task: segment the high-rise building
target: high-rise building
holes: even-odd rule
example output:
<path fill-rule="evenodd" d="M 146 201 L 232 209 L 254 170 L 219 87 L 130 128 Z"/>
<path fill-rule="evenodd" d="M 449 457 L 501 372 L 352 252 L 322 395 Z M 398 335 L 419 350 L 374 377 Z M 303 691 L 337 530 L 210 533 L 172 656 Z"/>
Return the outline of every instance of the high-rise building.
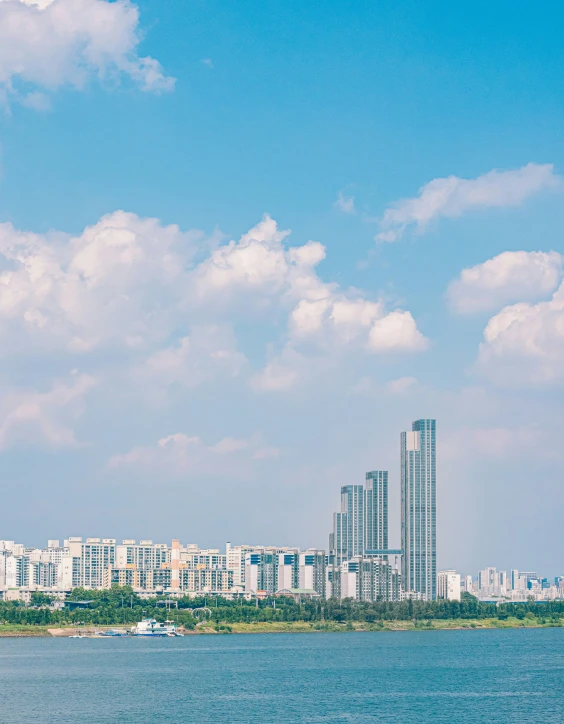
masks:
<path fill-rule="evenodd" d="M 350 598 L 367 602 L 382 601 L 399 601 L 401 596 L 400 572 L 396 569 L 386 560 L 374 558 L 364 558 L 360 556 L 356 556 L 351 560 L 344 562 L 339 568 L 332 571 L 333 575 L 330 596 L 342 599 Z"/>
<path fill-rule="evenodd" d="M 76 537 L 65 540 L 64 547 L 68 549 L 68 555 L 63 556 L 61 564 L 62 568 L 61 583 L 64 588 L 75 588 L 80 587 L 88 589 L 103 588 L 105 579 L 105 571 L 115 566 L 115 559 L 116 539 L 87 538 L 84 544 L 81 538 Z"/>
<path fill-rule="evenodd" d="M 346 514 L 346 549 L 348 558 L 358 555 L 362 555 L 364 551 L 364 489 L 362 485 L 349 485 L 341 487 L 341 511 Z"/>
<path fill-rule="evenodd" d="M 242 545 L 232 546 L 230 542 L 227 542 L 226 547 L 226 553 L 227 567 L 229 570 L 233 570 L 233 578 L 235 587 L 244 589 L 246 580 L 245 578 L 246 570 L 246 555 L 259 546 L 247 545 Z"/>
<path fill-rule="evenodd" d="M 364 492 L 364 552 L 388 549 L 388 471 L 372 471 L 366 473 L 366 480 Z"/>
<path fill-rule="evenodd" d="M 279 548 L 269 547 L 255 547 L 245 555 L 245 591 L 253 593 L 263 591 L 270 594 L 275 593 L 280 589 L 278 577 L 279 573 L 279 566 L 283 565 L 285 588 L 290 579 L 296 584 L 299 564 L 298 549 L 283 547 Z M 289 569 L 284 568 L 287 564 Z"/>
<path fill-rule="evenodd" d="M 348 559 L 347 512 L 336 512 L 333 516 L 333 533 L 330 534 L 329 539 L 330 562 L 335 565 L 338 566 Z"/>
<path fill-rule="evenodd" d="M 320 596 L 325 597 L 326 593 L 326 555 L 324 550 L 309 549 L 299 554 L 298 588 L 316 591 Z"/>
<path fill-rule="evenodd" d="M 299 588 L 298 580 L 299 574 L 300 557 L 298 551 L 292 551 L 278 554 L 277 582 L 277 586 L 276 590 Z"/>
<path fill-rule="evenodd" d="M 460 600 L 461 596 L 461 576 L 453 570 L 447 570 L 443 571 L 440 571 L 437 576 L 437 596 L 439 599 L 450 600 Z"/>
<path fill-rule="evenodd" d="M 349 485 L 341 487 L 341 510 L 333 515 L 333 531 L 329 537 L 329 562 L 331 566 L 338 566 L 356 556 L 372 555 L 385 556 L 383 552 L 388 549 L 388 471 L 372 471 L 367 473 L 365 486 L 357 485 Z"/>
<path fill-rule="evenodd" d="M 401 432 L 401 523 L 403 558 L 402 565 L 404 591 L 422 595 L 427 600 L 436 600 L 436 421 L 432 419 L 421 419 L 413 422 L 411 432 Z"/>
<path fill-rule="evenodd" d="M 156 568 L 160 568 L 163 563 L 170 563 L 170 547 L 166 544 L 154 544 L 152 540 L 141 540 L 138 545 L 135 540 L 127 539 L 115 546 L 115 568 L 134 568 L 138 570 L 151 570 Z"/>

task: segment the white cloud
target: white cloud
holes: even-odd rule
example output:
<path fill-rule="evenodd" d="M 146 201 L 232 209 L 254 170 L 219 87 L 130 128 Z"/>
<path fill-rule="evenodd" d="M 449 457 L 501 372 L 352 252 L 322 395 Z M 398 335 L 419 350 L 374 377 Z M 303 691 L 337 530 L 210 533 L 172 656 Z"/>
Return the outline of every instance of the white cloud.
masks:
<path fill-rule="evenodd" d="M 49 111 L 51 108 L 51 102 L 49 97 L 45 93 L 39 92 L 31 92 L 24 96 L 21 100 L 22 105 L 38 111 Z"/>
<path fill-rule="evenodd" d="M 93 77 L 113 82 L 126 75 L 145 91 L 158 92 L 171 90 L 174 86 L 174 79 L 164 75 L 160 63 L 152 57 L 139 57 L 137 50 L 141 38 L 138 8 L 128 0 L 7 0 L 0 0 L 0 89 L 5 97 L 21 95 L 17 92 L 19 84 L 27 84 L 50 91 L 66 86 L 80 89 Z"/>
<path fill-rule="evenodd" d="M 260 315 L 269 321 L 288 318 L 287 326 L 275 345 L 283 352 L 270 355 L 267 365 L 250 380 L 254 390 L 288 390 L 312 372 L 339 360 L 340 350 L 363 353 L 414 352 L 428 346 L 409 311 L 386 309 L 383 302 L 370 300 L 357 290 L 341 290 L 337 284 L 322 282 L 315 269 L 325 256 L 325 247 L 314 240 L 292 248 L 284 244 L 289 232 L 281 230 L 269 215 L 238 240 L 212 248 L 201 232 L 183 232 L 176 226 L 119 211 L 104 217 L 75 237 L 53 232 L 44 235 L 18 231 L 9 224 L 0 224 L 0 333 L 4 354 L 63 352 L 84 355 L 110 349 L 126 357 L 128 379 L 142 385 L 147 395 L 159 398 L 169 385 L 189 388 L 213 378 L 238 376 L 246 367 L 246 358 L 238 349 L 232 326 L 241 318 Z"/>
<path fill-rule="evenodd" d="M 250 383 L 252 388 L 257 392 L 284 392 L 294 387 L 299 381 L 303 370 L 304 360 L 302 356 L 293 349 L 291 345 L 286 345 L 281 354 L 271 359 L 262 370 L 253 376 Z"/>
<path fill-rule="evenodd" d="M 236 295 L 246 297 L 251 293 L 260 304 L 286 294 L 292 296 L 313 295 L 323 286 L 312 269 L 325 257 L 325 248 L 319 242 L 309 241 L 303 246 L 286 249 L 283 243 L 291 232 L 278 229 L 277 222 L 265 214 L 262 221 L 242 236 L 238 242 L 232 241 L 216 249 L 196 270 L 194 281 L 197 295 L 200 299 L 231 302 Z"/>
<path fill-rule="evenodd" d="M 0 335 L 21 333 L 45 347 L 64 347 L 75 352 L 84 352 L 108 344 L 136 348 L 166 338 L 177 324 L 187 283 L 187 268 L 200 235 L 196 232 L 184 233 L 175 226 L 163 226 L 157 219 L 145 219 L 120 211 L 106 216 L 75 238 L 60 234 L 41 235 L 17 231 L 9 224 L 0 224 Z"/>
<path fill-rule="evenodd" d="M 395 351 L 410 352 L 425 349 L 428 343 L 418 330 L 411 314 L 400 310 L 387 313 L 382 302 L 373 302 L 360 297 L 350 297 L 327 290 L 327 297 L 315 300 L 302 299 L 290 314 L 290 330 L 294 340 L 303 340 L 316 336 L 319 343 L 345 345 L 357 340 L 364 349 L 376 353 Z"/>
<path fill-rule="evenodd" d="M 95 383 L 94 378 L 89 375 L 74 373 L 71 381 L 57 381 L 48 392 L 39 392 L 35 390 L 13 390 L 3 394 L 0 406 L 0 450 L 16 444 L 30 445 L 44 445 L 57 448 L 64 447 L 73 447 L 78 445 L 71 424 L 84 412 L 84 398 Z"/>
<path fill-rule="evenodd" d="M 425 350 L 429 344 L 428 340 L 420 333 L 411 314 L 400 310 L 387 312 L 381 302 L 373 302 L 360 297 L 349 298 L 345 295 L 326 289 L 327 297 L 320 299 L 301 299 L 291 313 L 289 323 L 289 339 L 278 356 L 273 356 L 261 372 L 252 377 L 251 385 L 255 391 L 287 391 L 308 378 L 319 375 L 339 359 L 343 352 L 361 352 L 374 354 L 411 353 Z"/>
<path fill-rule="evenodd" d="M 143 385 L 149 384 L 153 387 L 160 388 L 175 384 L 185 387 L 193 387 L 218 376 L 237 377 L 248 362 L 244 355 L 238 351 L 234 334 L 229 328 L 210 325 L 194 327 L 190 335 L 180 339 L 177 344 L 157 351 L 144 361 L 136 371 L 136 376 Z"/>
<path fill-rule="evenodd" d="M 389 392 L 393 395 L 400 396 L 404 395 L 410 390 L 418 384 L 417 378 L 411 377 L 402 377 L 391 381 L 387 383 L 386 387 Z"/>
<path fill-rule="evenodd" d="M 243 475 L 249 472 L 254 461 L 259 461 L 275 457 L 280 453 L 277 449 L 263 444 L 261 436 L 257 434 L 245 439 L 226 437 L 211 445 L 206 445 L 199 436 L 191 436 L 181 433 L 177 433 L 158 440 L 155 445 L 133 448 L 130 452 L 113 456 L 108 463 L 111 468 L 142 470 L 148 472 L 158 471 L 172 476 L 229 474 L 230 476 Z"/>
<path fill-rule="evenodd" d="M 553 383 L 560 383 L 564 381 L 564 282 L 549 301 L 545 301 L 535 304 L 521 303 L 506 307 L 489 320 L 484 333 L 484 341 L 481 345 L 478 361 L 478 369 L 502 383 L 514 383 L 523 385 Z"/>
<path fill-rule="evenodd" d="M 429 342 L 417 329 L 415 321 L 410 312 L 396 310 L 375 321 L 369 333 L 369 348 L 375 352 L 411 352 L 422 351 L 428 347 Z"/>
<path fill-rule="evenodd" d="M 355 202 L 354 196 L 348 196 L 344 194 L 340 191 L 334 204 L 335 208 L 343 213 L 352 215 L 356 213 Z"/>
<path fill-rule="evenodd" d="M 468 314 L 495 309 L 514 301 L 533 301 L 553 291 L 558 284 L 562 271 L 562 256 L 556 252 L 543 252 L 507 251 L 481 264 L 463 270 L 458 278 L 449 285 L 447 296 L 451 309 L 460 314 Z"/>
<path fill-rule="evenodd" d="M 505 171 L 493 170 L 475 179 L 465 179 L 454 176 L 435 179 L 419 189 L 418 195 L 412 198 L 402 199 L 386 210 L 381 221 L 381 231 L 376 237 L 377 241 L 388 242 L 397 241 L 408 227 L 413 226 L 422 233 L 430 222 L 441 217 L 458 217 L 473 209 L 516 206 L 523 203 L 526 199 L 544 189 L 553 188 L 561 184 L 561 178 L 554 173 L 552 164 L 538 164 L 530 163 L 520 169 Z"/>

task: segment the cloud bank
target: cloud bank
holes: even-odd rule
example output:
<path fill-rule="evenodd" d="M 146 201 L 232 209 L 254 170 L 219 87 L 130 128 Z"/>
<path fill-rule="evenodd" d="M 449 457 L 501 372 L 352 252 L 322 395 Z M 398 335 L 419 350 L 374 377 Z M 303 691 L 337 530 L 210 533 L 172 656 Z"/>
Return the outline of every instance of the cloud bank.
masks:
<path fill-rule="evenodd" d="M 138 49 L 141 39 L 138 8 L 127 0 L 0 0 L 0 94 L 5 101 L 16 98 L 33 107 L 44 107 L 47 102 L 40 90 L 53 91 L 62 87 L 81 89 L 94 77 L 104 83 L 114 84 L 126 77 L 144 91 L 157 93 L 174 89 L 174 79 L 165 75 L 159 61 L 149 56 L 139 56 Z"/>

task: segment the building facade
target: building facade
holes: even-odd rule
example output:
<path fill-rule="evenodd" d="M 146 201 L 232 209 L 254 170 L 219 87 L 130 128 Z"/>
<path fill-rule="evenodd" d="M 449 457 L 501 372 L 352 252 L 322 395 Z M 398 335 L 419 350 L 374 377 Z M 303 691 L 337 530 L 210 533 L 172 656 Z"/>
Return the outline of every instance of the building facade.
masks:
<path fill-rule="evenodd" d="M 436 600 L 436 581 L 437 577 L 436 562 L 436 421 L 432 419 L 421 419 L 413 422 L 411 432 L 401 432 L 401 527 L 403 556 L 402 561 L 402 575 L 404 588 L 407 593 L 420 594 L 426 600 Z"/>
<path fill-rule="evenodd" d="M 366 473 L 366 479 L 364 491 L 364 553 L 368 551 L 388 549 L 388 471 L 372 471 Z"/>
<path fill-rule="evenodd" d="M 374 558 L 365 558 L 358 556 L 345 562 L 340 567 L 332 569 L 331 592 L 330 596 L 341 599 L 351 598 L 355 600 L 367 602 L 393 602 L 401 600 L 401 576 L 400 571 L 392 566 L 387 560 Z"/>
<path fill-rule="evenodd" d="M 444 571 L 440 571 L 437 575 L 437 598 L 445 600 L 460 600 L 461 596 L 461 576 L 453 570 L 446 570 Z"/>

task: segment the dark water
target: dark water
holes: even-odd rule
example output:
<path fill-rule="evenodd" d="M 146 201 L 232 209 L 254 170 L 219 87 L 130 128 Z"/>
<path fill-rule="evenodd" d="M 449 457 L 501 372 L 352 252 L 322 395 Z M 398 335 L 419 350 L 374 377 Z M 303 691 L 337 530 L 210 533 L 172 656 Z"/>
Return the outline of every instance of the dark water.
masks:
<path fill-rule="evenodd" d="M 291 634 L 204 636 L 162 640 L 132 639 L 0 639 L 0 721 L 4 724 L 26 722 L 131 722 L 264 723 L 301 722 L 504 722 L 564 722 L 564 629 L 326 634 Z"/>

